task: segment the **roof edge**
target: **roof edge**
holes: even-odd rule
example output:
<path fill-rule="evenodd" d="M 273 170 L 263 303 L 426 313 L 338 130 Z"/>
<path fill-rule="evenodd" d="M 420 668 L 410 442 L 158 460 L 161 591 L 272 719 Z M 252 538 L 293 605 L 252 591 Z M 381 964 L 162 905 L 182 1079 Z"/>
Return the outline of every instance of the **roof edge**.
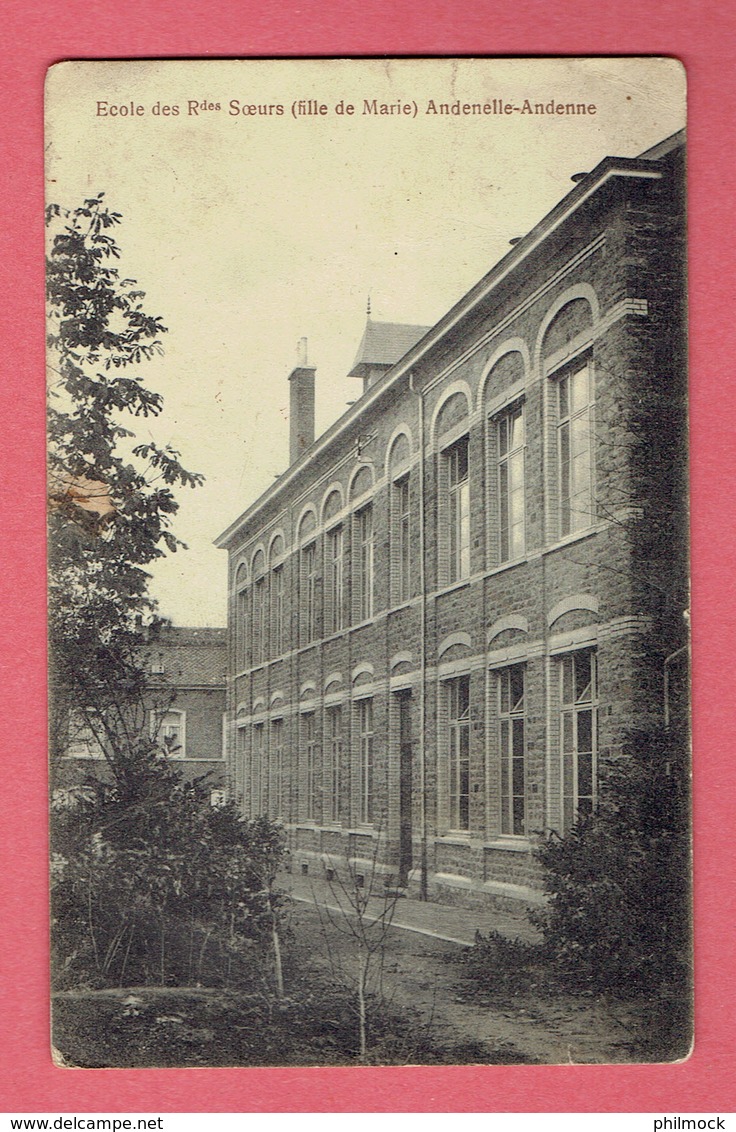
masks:
<path fill-rule="evenodd" d="M 529 255 L 546 238 L 610 180 L 616 177 L 626 178 L 661 179 L 663 174 L 656 160 L 643 157 L 628 158 L 607 156 L 571 190 L 455 304 L 429 330 L 387 373 L 344 413 L 237 518 L 212 543 L 219 549 L 225 549 L 239 530 L 303 471 L 313 458 L 350 426 L 371 405 L 377 401 L 432 349 L 455 324 L 465 317 Z M 665 142 L 680 136 L 676 134 Z"/>

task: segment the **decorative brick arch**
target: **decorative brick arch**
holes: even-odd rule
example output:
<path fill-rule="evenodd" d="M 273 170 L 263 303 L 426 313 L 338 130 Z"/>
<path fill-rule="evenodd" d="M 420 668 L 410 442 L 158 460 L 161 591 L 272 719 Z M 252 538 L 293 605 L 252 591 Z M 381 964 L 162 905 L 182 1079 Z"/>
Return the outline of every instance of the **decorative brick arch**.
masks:
<path fill-rule="evenodd" d="M 519 337 L 515 337 L 504 341 L 494 352 L 484 367 L 478 389 L 477 410 L 483 411 L 487 388 L 494 369 L 503 358 L 511 354 L 517 354 L 521 356 L 524 379 L 530 373 L 531 361 L 529 348 L 525 340 Z"/>
<path fill-rule="evenodd" d="M 355 666 L 351 673 L 351 684 L 354 686 L 361 676 L 367 676 L 372 680 L 374 677 L 374 669 L 372 665 L 368 663 L 362 662 Z"/>
<path fill-rule="evenodd" d="M 268 548 L 268 560 L 270 566 L 282 559 L 286 553 L 287 545 L 285 534 L 282 528 L 278 528 L 272 535 L 269 541 Z M 281 539 L 281 550 L 277 549 L 277 540 Z"/>
<path fill-rule="evenodd" d="M 324 691 L 326 695 L 330 691 L 334 692 L 343 686 L 343 676 L 341 672 L 333 672 L 326 677 L 324 683 Z"/>
<path fill-rule="evenodd" d="M 345 505 L 343 489 L 341 482 L 335 481 L 329 485 L 324 494 L 320 510 L 321 514 L 321 520 L 323 524 L 330 521 L 337 514 L 342 511 Z M 337 499 L 337 507 L 330 506 L 332 499 Z"/>
<path fill-rule="evenodd" d="M 448 635 L 444 638 L 438 647 L 437 654 L 438 660 L 452 648 L 458 646 L 472 649 L 472 641 L 469 633 L 460 631 Z"/>
<path fill-rule="evenodd" d="M 465 397 L 466 407 L 465 416 L 469 422 L 473 401 L 472 391 L 468 383 L 462 380 L 457 380 L 447 387 L 442 397 L 433 410 L 430 427 L 430 434 L 433 446 L 437 445 L 439 438 L 438 427 L 442 411 L 453 397 L 459 394 Z"/>
<path fill-rule="evenodd" d="M 565 614 L 576 611 L 587 611 L 593 613 L 597 616 L 599 612 L 599 599 L 595 596 L 582 593 L 578 593 L 565 598 L 556 603 L 549 612 L 547 620 L 549 628 Z"/>
<path fill-rule="evenodd" d="M 498 619 L 488 628 L 486 644 L 490 645 L 492 641 L 506 631 L 517 631 L 526 634 L 529 630 L 528 618 L 520 614 L 511 614 Z"/>
<path fill-rule="evenodd" d="M 552 304 L 547 311 L 540 325 L 537 336 L 534 353 L 535 361 L 538 366 L 542 365 L 544 343 L 546 335 L 552 324 L 563 309 L 571 303 L 580 300 L 584 300 L 588 303 L 591 313 L 591 339 L 600 320 L 600 303 L 595 289 L 589 283 L 578 283 L 565 290 Z"/>
<path fill-rule="evenodd" d="M 266 572 L 266 552 L 264 544 L 260 543 L 254 550 L 251 561 L 251 574 L 254 580 Z"/>
<path fill-rule="evenodd" d="M 390 478 L 392 474 L 403 471 L 409 466 L 414 450 L 412 436 L 408 426 L 402 423 L 393 431 L 386 447 L 385 470 L 386 477 Z M 393 455 L 398 448 L 401 437 L 406 440 L 408 447 L 408 454 L 397 459 Z"/>
<path fill-rule="evenodd" d="M 297 523 L 297 539 L 298 543 L 308 542 L 315 532 L 318 524 L 318 518 L 316 508 L 310 503 L 303 508 L 299 516 Z M 311 525 L 309 521 L 311 516 Z"/>
<path fill-rule="evenodd" d="M 242 557 L 235 566 L 234 575 L 234 587 L 238 591 L 244 588 L 249 584 L 250 578 L 250 573 L 247 561 Z"/>
<path fill-rule="evenodd" d="M 375 473 L 373 464 L 363 459 L 354 469 L 350 476 L 349 482 L 348 497 L 351 502 L 372 490 L 375 484 Z M 356 492 L 355 487 L 358 477 L 365 472 L 369 473 L 370 479 L 370 485 L 362 488 Z"/>

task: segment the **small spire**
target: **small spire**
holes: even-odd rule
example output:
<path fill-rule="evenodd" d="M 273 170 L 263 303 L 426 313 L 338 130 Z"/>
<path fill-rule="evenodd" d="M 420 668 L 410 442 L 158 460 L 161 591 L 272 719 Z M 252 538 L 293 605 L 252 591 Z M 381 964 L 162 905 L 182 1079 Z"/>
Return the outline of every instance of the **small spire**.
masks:
<path fill-rule="evenodd" d="M 371 312 L 371 301 L 370 294 L 368 294 L 367 301 L 367 308 L 366 315 L 367 313 L 367 318 L 370 318 Z"/>

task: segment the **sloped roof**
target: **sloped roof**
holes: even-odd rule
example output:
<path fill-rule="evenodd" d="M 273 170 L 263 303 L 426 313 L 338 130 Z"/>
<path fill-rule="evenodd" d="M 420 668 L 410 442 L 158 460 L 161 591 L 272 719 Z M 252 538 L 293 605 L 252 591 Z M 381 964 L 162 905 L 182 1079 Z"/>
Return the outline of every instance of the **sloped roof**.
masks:
<path fill-rule="evenodd" d="M 431 328 L 427 326 L 373 321 L 369 318 L 349 376 L 364 377 L 368 369 L 375 366 L 386 367 L 392 366 L 420 340 Z"/>
<path fill-rule="evenodd" d="M 226 628 L 202 627 L 172 627 L 163 631 L 159 639 L 146 649 L 150 672 L 154 683 L 159 680 L 167 685 L 180 687 L 193 686 L 224 687 L 227 673 L 227 632 Z M 163 672 L 156 672 L 154 668 L 163 665 Z"/>

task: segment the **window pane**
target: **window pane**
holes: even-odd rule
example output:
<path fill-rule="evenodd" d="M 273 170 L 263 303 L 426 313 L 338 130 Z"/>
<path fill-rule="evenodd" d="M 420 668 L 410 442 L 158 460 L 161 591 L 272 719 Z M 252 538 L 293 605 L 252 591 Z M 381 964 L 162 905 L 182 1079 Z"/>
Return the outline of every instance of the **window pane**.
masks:
<path fill-rule="evenodd" d="M 582 652 L 575 655 L 574 659 L 575 673 L 575 698 L 576 702 L 588 702 L 591 697 L 591 652 Z"/>

